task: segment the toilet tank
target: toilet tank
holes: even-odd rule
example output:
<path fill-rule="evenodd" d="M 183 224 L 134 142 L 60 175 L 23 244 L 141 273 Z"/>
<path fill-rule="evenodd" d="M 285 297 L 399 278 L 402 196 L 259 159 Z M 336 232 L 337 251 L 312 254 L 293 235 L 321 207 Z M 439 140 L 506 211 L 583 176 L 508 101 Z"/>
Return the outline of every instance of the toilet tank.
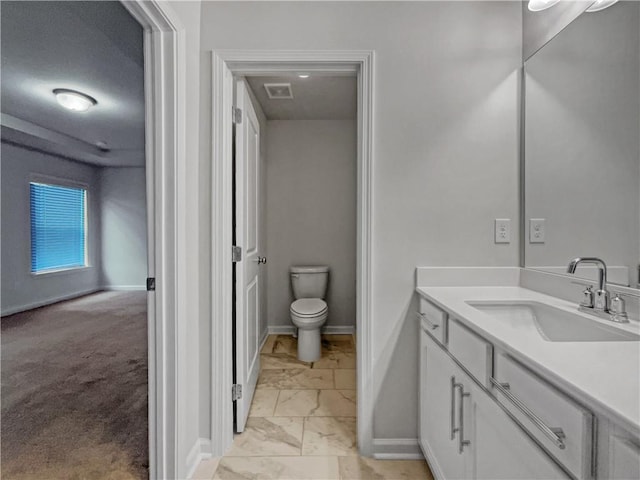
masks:
<path fill-rule="evenodd" d="M 306 298 L 325 298 L 328 280 L 329 266 L 291 266 L 290 272 L 292 287 L 295 299 Z"/>

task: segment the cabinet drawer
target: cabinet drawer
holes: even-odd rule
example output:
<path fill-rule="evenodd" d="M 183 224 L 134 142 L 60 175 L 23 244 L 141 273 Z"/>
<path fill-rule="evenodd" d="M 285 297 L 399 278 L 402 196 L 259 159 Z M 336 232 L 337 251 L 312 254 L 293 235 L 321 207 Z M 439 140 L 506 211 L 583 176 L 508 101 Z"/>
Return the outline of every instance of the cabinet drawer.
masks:
<path fill-rule="evenodd" d="M 578 404 L 509 356 L 501 353 L 496 357 L 496 372 L 494 389 L 500 402 L 514 414 L 531 434 L 577 478 L 592 478 L 593 452 L 593 414 Z"/>
<path fill-rule="evenodd" d="M 447 326 L 447 313 L 421 297 L 420 301 L 419 312 L 421 319 L 421 328 L 428 333 L 437 341 L 444 345 L 447 343 L 447 336 L 446 332 Z"/>
<path fill-rule="evenodd" d="M 450 318 L 448 324 L 448 348 L 450 352 L 456 359 L 471 374 L 484 385 L 489 385 L 489 380 L 492 374 L 493 356 L 493 348 L 491 344 L 461 324 L 453 318 Z"/>

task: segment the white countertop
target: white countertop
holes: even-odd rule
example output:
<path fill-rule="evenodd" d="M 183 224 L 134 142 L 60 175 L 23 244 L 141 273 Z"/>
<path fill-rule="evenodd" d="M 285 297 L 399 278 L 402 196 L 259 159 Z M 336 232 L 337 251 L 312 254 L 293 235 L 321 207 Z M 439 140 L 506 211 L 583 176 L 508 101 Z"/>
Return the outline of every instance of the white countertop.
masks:
<path fill-rule="evenodd" d="M 640 426 L 640 341 L 592 342 L 547 342 L 540 336 L 532 335 L 510 326 L 467 304 L 468 301 L 536 301 L 578 314 L 611 326 L 611 322 L 579 313 L 576 304 L 521 287 L 512 286 L 504 287 L 436 287 L 428 286 L 415 289 L 420 295 L 453 314 L 457 319 L 483 337 L 520 360 L 542 376 L 557 384 L 577 399 L 600 410 L 621 426 L 636 432 Z M 633 322 L 619 326 L 624 330 L 640 334 L 640 324 Z"/>

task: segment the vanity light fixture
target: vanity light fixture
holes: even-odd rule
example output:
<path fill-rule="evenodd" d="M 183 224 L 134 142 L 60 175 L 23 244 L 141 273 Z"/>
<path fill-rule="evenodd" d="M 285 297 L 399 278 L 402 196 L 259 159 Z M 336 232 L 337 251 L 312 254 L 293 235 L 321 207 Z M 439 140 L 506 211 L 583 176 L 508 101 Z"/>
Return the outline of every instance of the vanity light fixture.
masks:
<path fill-rule="evenodd" d="M 83 93 L 74 90 L 59 88 L 53 90 L 58 103 L 63 107 L 69 110 L 77 112 L 84 112 L 93 106 L 97 104 L 97 101 L 92 97 Z"/>
<path fill-rule="evenodd" d="M 587 10 L 586 8 L 586 12 L 592 13 L 594 12 L 598 12 L 607 8 L 613 5 L 619 1 L 617 0 L 596 0 Z"/>
<path fill-rule="evenodd" d="M 561 0 L 529 0 L 528 5 L 528 9 L 531 11 L 536 12 L 545 10 L 557 4 Z"/>
<path fill-rule="evenodd" d="M 298 74 L 298 77 L 302 79 L 306 79 L 309 78 L 310 75 L 308 74 Z"/>

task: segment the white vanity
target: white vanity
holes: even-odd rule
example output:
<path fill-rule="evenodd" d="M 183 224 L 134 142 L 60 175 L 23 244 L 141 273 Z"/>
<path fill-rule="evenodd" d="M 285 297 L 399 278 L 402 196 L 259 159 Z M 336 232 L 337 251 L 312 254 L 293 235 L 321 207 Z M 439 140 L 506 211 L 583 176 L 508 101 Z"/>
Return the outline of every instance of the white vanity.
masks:
<path fill-rule="evenodd" d="M 603 478 L 640 479 L 640 329 L 637 321 L 619 325 L 578 312 L 577 302 L 542 293 L 538 285 L 566 284 L 559 295 L 568 298 L 581 294 L 567 277 L 515 268 L 424 268 L 417 272 L 420 332 L 420 444 L 436 478 L 457 479 L 470 478 L 501 479 Z"/>

